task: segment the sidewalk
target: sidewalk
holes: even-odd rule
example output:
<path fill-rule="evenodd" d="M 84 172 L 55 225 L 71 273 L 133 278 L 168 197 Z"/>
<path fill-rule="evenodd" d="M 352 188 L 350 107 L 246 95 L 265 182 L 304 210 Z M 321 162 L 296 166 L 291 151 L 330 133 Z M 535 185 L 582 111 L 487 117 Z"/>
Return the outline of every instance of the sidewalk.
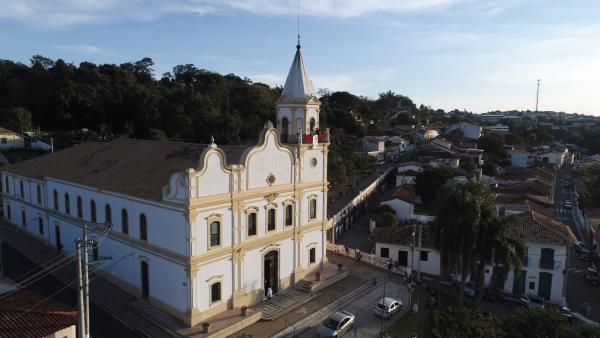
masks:
<path fill-rule="evenodd" d="M 179 337 L 179 335 L 162 327 L 154 321 L 145 318 L 136 313 L 130 305 L 136 298 L 103 278 L 90 274 L 90 300 L 109 314 L 116 320 L 140 334 L 149 337 Z M 54 249 L 44 244 L 30 235 L 11 225 L 4 222 L 0 222 L 0 231 L 3 242 L 4 242 L 23 255 L 27 257 L 36 264 L 42 267 L 50 260 L 62 255 Z M 51 274 L 66 285 L 73 282 L 76 278 L 75 271 L 76 271 L 74 261 Z M 74 289 L 75 284 L 71 285 Z"/>
<path fill-rule="evenodd" d="M 333 264 L 342 263 L 344 269 L 348 269 L 349 275 L 341 281 L 334 284 L 319 291 L 319 295 L 299 308 L 273 321 L 260 321 L 228 337 L 232 338 L 269 337 L 278 333 L 314 313 L 331 304 L 336 302 L 345 295 L 365 285 L 371 283 L 373 279 L 381 275 L 384 271 L 379 268 L 365 264 L 359 265 L 355 265 L 353 260 L 349 258 L 338 256 L 334 256 L 332 252 L 328 252 L 328 256 L 329 262 Z"/>

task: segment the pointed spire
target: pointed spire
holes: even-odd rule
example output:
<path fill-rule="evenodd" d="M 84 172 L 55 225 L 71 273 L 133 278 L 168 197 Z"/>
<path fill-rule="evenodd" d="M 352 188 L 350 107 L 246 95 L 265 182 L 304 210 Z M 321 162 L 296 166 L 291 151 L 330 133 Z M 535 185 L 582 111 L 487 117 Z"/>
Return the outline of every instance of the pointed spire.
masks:
<path fill-rule="evenodd" d="M 308 73 L 304 64 L 299 42 L 298 41 L 297 49 L 282 92 L 282 97 L 298 99 L 307 99 L 316 93 L 308 75 Z"/>

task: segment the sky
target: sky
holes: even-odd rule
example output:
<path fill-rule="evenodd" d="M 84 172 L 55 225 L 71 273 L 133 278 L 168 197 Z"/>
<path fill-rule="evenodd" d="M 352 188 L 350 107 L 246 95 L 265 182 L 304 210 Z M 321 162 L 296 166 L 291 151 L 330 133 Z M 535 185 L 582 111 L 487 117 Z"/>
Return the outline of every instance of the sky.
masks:
<path fill-rule="evenodd" d="M 600 0 L 300 0 L 300 32 L 304 60 L 315 88 L 343 90 L 373 98 L 388 90 L 411 97 L 415 103 L 448 110 L 457 109 L 481 113 L 496 110 L 535 110 L 536 80 L 541 79 L 539 109 L 600 115 Z M 77 64 L 83 61 L 120 64 L 149 57 L 154 60 L 155 77 L 172 70 L 175 65 L 191 63 L 198 67 L 226 74 L 232 73 L 272 85 L 282 85 L 289 69 L 296 46 L 298 0 L 0 0 L 0 58 L 27 63 L 36 54 Z"/>

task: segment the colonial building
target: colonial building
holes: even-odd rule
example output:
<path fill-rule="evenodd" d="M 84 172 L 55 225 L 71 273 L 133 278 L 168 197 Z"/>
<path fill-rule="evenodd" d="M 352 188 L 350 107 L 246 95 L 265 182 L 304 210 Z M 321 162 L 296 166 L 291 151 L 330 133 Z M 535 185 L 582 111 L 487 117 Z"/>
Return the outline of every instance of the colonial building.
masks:
<path fill-rule="evenodd" d="M 523 269 L 517 273 L 513 270 L 501 272 L 502 277 L 494 281 L 494 287 L 504 293 L 517 296 L 535 294 L 553 303 L 561 304 L 566 293 L 565 278 L 568 268 L 568 255 L 570 246 L 576 242 L 576 238 L 568 226 L 538 212 L 533 210 L 518 213 L 519 221 L 509 226 L 508 234 L 511 238 L 520 240 L 526 245 L 527 255 L 523 261 Z M 417 271 L 434 276 L 441 276 L 441 264 L 440 251 L 435 247 L 433 230 L 430 226 L 408 225 L 394 228 L 378 228 L 370 235 L 370 239 L 375 245 L 377 257 L 390 258 L 402 266 L 413 272 Z M 491 266 L 486 266 L 484 277 L 486 286 L 489 286 L 493 270 Z"/>
<path fill-rule="evenodd" d="M 309 273 L 321 267 L 325 260 L 325 247 L 327 204 L 327 167 L 328 133 L 318 133 L 320 103 L 309 79 L 298 47 L 277 110 L 277 129 L 269 121 L 261 132 L 257 145 L 247 147 L 136 140 L 116 140 L 104 143 L 87 143 L 3 168 L 2 172 L 4 219 L 66 254 L 75 251 L 75 238 L 82 236 L 82 225 L 111 225 L 108 234 L 91 231 L 90 235 L 97 243 L 91 259 L 110 257 L 121 262 L 102 268 L 107 279 L 133 294 L 143 298 L 191 325 L 231 308 L 254 304 L 262 300 L 266 289 L 270 287 L 276 293 L 289 287 Z"/>

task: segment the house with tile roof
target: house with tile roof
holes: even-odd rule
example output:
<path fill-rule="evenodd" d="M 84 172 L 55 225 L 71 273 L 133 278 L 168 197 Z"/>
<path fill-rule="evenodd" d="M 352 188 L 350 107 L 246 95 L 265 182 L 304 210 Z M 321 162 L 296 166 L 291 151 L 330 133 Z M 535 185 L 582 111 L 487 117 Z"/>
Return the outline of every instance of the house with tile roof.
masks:
<path fill-rule="evenodd" d="M 25 147 L 25 137 L 21 134 L 5 128 L 0 127 L 0 150 L 15 149 L 20 149 Z"/>
<path fill-rule="evenodd" d="M 513 271 L 501 272 L 506 279 L 497 281 L 495 286 L 502 292 L 517 296 L 529 294 L 535 294 L 553 303 L 561 304 L 565 295 L 564 280 L 569 264 L 568 259 L 569 247 L 578 241 L 568 226 L 535 210 L 524 210 L 516 215 L 516 222 L 509 227 L 508 235 L 513 238 L 522 240 L 527 248 L 527 255 L 520 273 Z M 377 256 L 391 258 L 403 266 L 414 271 L 418 269 L 420 261 L 421 272 L 440 277 L 440 255 L 434 244 L 434 229 L 429 226 L 408 225 L 392 228 L 383 228 L 377 229 L 371 234 L 370 239 L 375 245 Z M 489 286 L 492 270 L 491 266 L 485 269 L 485 284 Z M 421 237 L 419 242 L 418 231 L 421 227 Z"/>
<path fill-rule="evenodd" d="M 77 338 L 77 333 L 76 327 L 78 316 L 77 310 L 72 309 L 52 299 L 48 299 L 30 291 L 24 289 L 13 293 L 0 294 L 3 298 L 0 302 L 0 337 L 7 338 L 38 337 L 46 337 Z"/>

